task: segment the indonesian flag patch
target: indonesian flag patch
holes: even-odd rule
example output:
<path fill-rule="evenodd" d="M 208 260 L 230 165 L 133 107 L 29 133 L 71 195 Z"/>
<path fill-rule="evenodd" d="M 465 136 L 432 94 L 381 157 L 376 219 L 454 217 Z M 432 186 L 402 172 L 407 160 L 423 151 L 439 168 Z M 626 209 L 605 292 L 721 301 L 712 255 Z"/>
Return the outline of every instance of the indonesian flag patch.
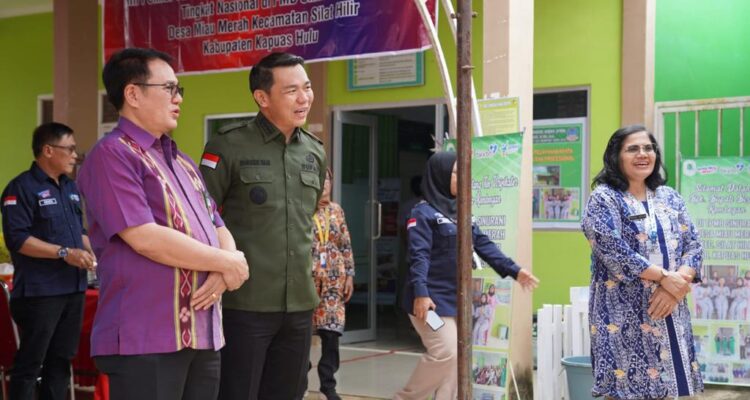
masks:
<path fill-rule="evenodd" d="M 217 155 L 209 153 L 204 153 L 204 154 L 201 160 L 201 165 L 213 169 L 215 169 L 221 158 Z"/>
<path fill-rule="evenodd" d="M 3 206 L 6 206 L 17 205 L 17 198 L 16 196 L 8 195 L 10 196 L 6 196 L 3 200 Z"/>
<path fill-rule="evenodd" d="M 409 229 L 417 226 L 417 222 L 416 218 L 409 218 L 407 222 L 407 229 Z"/>

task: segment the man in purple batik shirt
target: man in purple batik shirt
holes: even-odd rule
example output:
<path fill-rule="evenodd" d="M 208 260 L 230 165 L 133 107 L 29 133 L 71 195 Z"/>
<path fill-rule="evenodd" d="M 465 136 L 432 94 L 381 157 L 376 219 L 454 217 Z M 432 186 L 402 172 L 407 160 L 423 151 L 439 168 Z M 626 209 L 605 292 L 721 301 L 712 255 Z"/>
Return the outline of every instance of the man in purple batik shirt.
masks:
<path fill-rule="evenodd" d="M 248 277 L 248 266 L 244 255 L 236 249 L 234 239 L 224 224 L 196 166 L 177 146 L 168 134 L 176 127 L 183 93 L 166 54 L 154 50 L 130 48 L 114 54 L 104 67 L 103 79 L 110 102 L 119 110 L 120 118 L 117 127 L 97 143 L 88 155 L 78 177 L 79 188 L 85 199 L 91 244 L 99 259 L 100 297 L 92 333 L 92 354 L 98 368 L 110 376 L 110 399 L 170 399 L 215 399 L 218 393 L 220 362 L 219 350 L 224 344 L 221 322 L 220 298 L 224 290 L 236 290 Z"/>

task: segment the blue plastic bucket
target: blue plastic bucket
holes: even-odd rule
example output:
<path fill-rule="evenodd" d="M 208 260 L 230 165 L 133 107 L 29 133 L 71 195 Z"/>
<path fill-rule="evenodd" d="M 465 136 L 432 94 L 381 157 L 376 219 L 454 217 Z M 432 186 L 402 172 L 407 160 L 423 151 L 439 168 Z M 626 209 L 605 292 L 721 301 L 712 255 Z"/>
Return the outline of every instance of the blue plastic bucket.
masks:
<path fill-rule="evenodd" d="M 583 400 L 594 399 L 591 395 L 591 390 L 594 384 L 592 371 L 591 360 L 590 356 L 574 356 L 562 358 L 561 362 L 566 371 L 570 400 Z"/>

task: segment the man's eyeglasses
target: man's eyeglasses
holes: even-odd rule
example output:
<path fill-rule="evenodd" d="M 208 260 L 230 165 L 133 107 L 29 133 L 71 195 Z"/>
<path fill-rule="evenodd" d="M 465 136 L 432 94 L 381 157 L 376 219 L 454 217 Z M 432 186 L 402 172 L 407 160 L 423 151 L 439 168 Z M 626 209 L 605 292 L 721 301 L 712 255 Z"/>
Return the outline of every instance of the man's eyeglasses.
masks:
<path fill-rule="evenodd" d="M 184 97 L 184 87 L 179 86 L 178 84 L 172 83 L 157 84 L 147 83 L 134 83 L 135 85 L 147 87 L 161 87 L 169 92 L 173 99 L 179 92 L 180 97 Z"/>
<path fill-rule="evenodd" d="M 46 144 L 51 147 L 58 148 L 66 150 L 69 154 L 76 152 L 76 145 L 64 146 L 57 145 L 51 144 Z"/>
<path fill-rule="evenodd" d="M 648 154 L 654 153 L 656 150 L 656 145 L 654 144 L 645 144 L 643 145 L 631 145 L 625 148 L 624 151 L 629 154 L 637 154 L 643 151 L 643 153 Z"/>

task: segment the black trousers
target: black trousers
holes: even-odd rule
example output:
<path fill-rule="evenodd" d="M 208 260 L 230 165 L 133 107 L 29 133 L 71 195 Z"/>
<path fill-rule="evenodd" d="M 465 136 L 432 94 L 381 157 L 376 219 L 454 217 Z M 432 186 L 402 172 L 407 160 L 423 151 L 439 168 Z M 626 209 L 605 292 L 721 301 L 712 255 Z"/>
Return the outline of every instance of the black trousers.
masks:
<path fill-rule="evenodd" d="M 221 381 L 219 395 L 219 400 L 295 400 L 301 398 L 302 389 L 308 368 L 312 323 L 312 310 L 299 312 L 254 312 L 224 309 L 223 322 L 226 345 L 222 350 Z"/>
<path fill-rule="evenodd" d="M 42 377 L 38 395 L 38 400 L 61 400 L 66 399 L 70 378 L 70 362 L 77 352 L 83 316 L 84 292 L 57 296 L 27 297 L 12 299 L 10 305 L 12 316 L 19 329 L 20 346 L 15 356 L 13 368 L 10 372 L 9 399 L 14 400 L 33 400 L 37 379 Z"/>
<path fill-rule="evenodd" d="M 317 369 L 320 383 L 320 392 L 327 395 L 332 394 L 336 392 L 336 381 L 334 375 L 338 370 L 340 361 L 339 350 L 339 338 L 340 334 L 338 332 L 323 330 L 318 330 L 318 334 L 321 340 L 321 357 L 318 363 Z"/>
<path fill-rule="evenodd" d="M 339 339 L 340 333 L 326 330 L 318 330 L 317 333 L 321 340 L 321 356 L 317 368 L 320 385 L 320 392 L 328 398 L 336 398 L 336 382 L 334 374 L 338 371 L 340 363 L 339 348 Z M 305 375 L 304 384 L 301 390 L 302 396 L 308 388 L 308 384 L 307 375 Z M 309 362 L 308 371 L 313 367 Z"/>
<path fill-rule="evenodd" d="M 110 384 L 110 400 L 215 400 L 218 392 L 221 362 L 220 352 L 211 350 L 184 349 L 178 352 L 140 355 L 122 355 L 98 356 L 94 358 L 97 368 L 108 375 Z"/>

